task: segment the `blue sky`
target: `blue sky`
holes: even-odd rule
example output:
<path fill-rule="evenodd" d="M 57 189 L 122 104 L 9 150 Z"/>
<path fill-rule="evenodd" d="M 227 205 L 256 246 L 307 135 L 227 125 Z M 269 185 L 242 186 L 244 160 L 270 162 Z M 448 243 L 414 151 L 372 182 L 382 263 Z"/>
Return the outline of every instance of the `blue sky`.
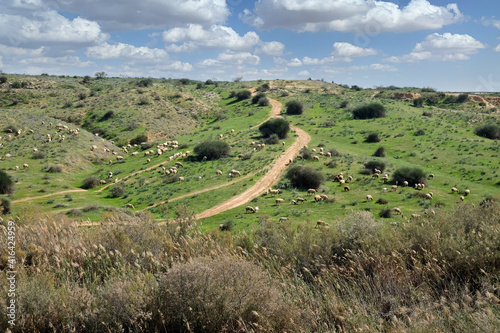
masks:
<path fill-rule="evenodd" d="M 461 0 L 453 2 L 440 0 L 152 0 L 2 0 L 0 7 L 0 69 L 6 73 L 73 75 L 92 75 L 103 70 L 109 76 L 190 78 L 199 80 L 268 79 L 312 79 L 371 88 L 388 85 L 430 87 L 443 91 L 500 91 L 500 3 L 496 0 Z"/>

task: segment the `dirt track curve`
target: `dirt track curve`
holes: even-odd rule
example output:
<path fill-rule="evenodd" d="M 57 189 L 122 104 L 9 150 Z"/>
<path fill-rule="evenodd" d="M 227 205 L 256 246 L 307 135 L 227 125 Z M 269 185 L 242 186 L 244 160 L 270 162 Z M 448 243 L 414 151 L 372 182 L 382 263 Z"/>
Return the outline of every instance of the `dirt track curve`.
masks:
<path fill-rule="evenodd" d="M 307 145 L 311 138 L 306 132 L 299 128 L 291 125 L 291 129 L 294 130 L 297 135 L 297 140 L 277 159 L 268 172 L 251 187 L 244 192 L 235 196 L 224 202 L 200 213 L 195 216 L 196 219 L 200 219 L 209 217 L 239 206 L 248 202 L 262 194 L 280 179 L 291 159 L 296 157 L 303 146 Z M 280 114 L 282 107 L 281 103 L 273 99 L 269 99 L 272 106 L 271 117 L 281 117 Z"/>

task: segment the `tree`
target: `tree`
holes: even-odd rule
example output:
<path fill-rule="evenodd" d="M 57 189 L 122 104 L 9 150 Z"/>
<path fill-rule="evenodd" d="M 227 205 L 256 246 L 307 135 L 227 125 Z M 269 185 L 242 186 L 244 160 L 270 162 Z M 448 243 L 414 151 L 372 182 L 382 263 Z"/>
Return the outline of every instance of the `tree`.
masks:
<path fill-rule="evenodd" d="M 293 100 L 286 103 L 286 114 L 291 115 L 299 115 L 303 113 L 304 109 L 302 103 L 298 102 L 300 101 Z"/>
<path fill-rule="evenodd" d="M 104 79 L 107 75 L 104 71 L 100 71 L 95 73 L 95 77 L 98 79 Z"/>
<path fill-rule="evenodd" d="M 8 174 L 3 171 L 0 170 L 0 194 L 13 194 L 14 192 L 14 183 L 12 179 Z"/>
<path fill-rule="evenodd" d="M 83 182 L 82 187 L 84 189 L 91 189 L 96 187 L 99 186 L 99 178 L 98 178 L 95 176 L 90 176 L 86 178 L 85 179 Z"/>
<path fill-rule="evenodd" d="M 321 172 L 317 171 L 310 167 L 299 165 L 297 165 L 290 168 L 286 174 L 286 178 L 290 181 L 291 185 L 298 188 L 307 189 L 312 188 L 317 189 L 324 181 L 324 176 Z"/>
<path fill-rule="evenodd" d="M 496 139 L 500 139 L 500 126 L 493 124 L 489 124 L 481 126 L 480 126 L 475 129 L 475 134 L 480 136 L 494 140 Z"/>
<path fill-rule="evenodd" d="M 281 118 L 273 118 L 264 123 L 265 124 L 260 125 L 259 130 L 262 134 L 262 136 L 266 138 L 272 136 L 270 135 L 275 134 L 281 139 L 282 139 L 286 138 L 290 128 L 288 121 L 285 120 Z"/>
<path fill-rule="evenodd" d="M 251 97 L 251 92 L 248 90 L 242 90 L 238 92 L 237 91 L 236 96 L 237 100 L 239 101 L 243 100 L 248 99 Z"/>
<path fill-rule="evenodd" d="M 354 119 L 368 119 L 385 117 L 386 115 L 385 107 L 382 105 L 378 103 L 372 103 L 364 105 L 358 107 L 352 111 Z"/>
<path fill-rule="evenodd" d="M 409 186 L 413 186 L 419 183 L 426 184 L 426 175 L 422 169 L 415 167 L 403 167 L 398 169 L 393 173 L 393 178 L 391 182 L 401 184 L 405 181 L 408 181 Z"/>
<path fill-rule="evenodd" d="M 194 153 L 197 154 L 199 159 L 215 160 L 221 158 L 228 157 L 230 153 L 230 147 L 226 142 L 222 141 L 209 140 L 200 143 L 194 147 Z"/>

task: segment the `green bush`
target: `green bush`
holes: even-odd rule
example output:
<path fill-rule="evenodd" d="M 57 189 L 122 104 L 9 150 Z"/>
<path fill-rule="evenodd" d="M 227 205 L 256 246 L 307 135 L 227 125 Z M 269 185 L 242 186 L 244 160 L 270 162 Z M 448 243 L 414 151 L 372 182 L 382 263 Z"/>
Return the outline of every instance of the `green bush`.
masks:
<path fill-rule="evenodd" d="M 480 126 L 475 129 L 475 134 L 483 137 L 495 140 L 500 139 L 500 126 L 499 126 L 495 124 L 488 124 L 486 125 Z"/>
<path fill-rule="evenodd" d="M 86 178 L 85 178 L 82 184 L 82 188 L 85 189 L 91 189 L 96 187 L 99 186 L 99 178 L 98 178 L 95 176 L 90 176 Z"/>
<path fill-rule="evenodd" d="M 386 111 L 384 106 L 378 103 L 372 103 L 370 104 L 363 105 L 359 107 L 358 107 L 352 111 L 354 120 L 355 119 L 368 119 L 385 117 L 386 115 Z"/>
<path fill-rule="evenodd" d="M 364 164 L 365 169 L 371 170 L 373 174 L 373 171 L 374 173 L 376 168 L 382 172 L 383 172 L 385 168 L 386 167 L 384 162 L 382 161 L 377 160 L 373 160 L 365 163 Z"/>
<path fill-rule="evenodd" d="M 375 152 L 373 155 L 375 157 L 384 157 L 386 156 L 385 151 L 386 150 L 382 147 L 379 147 Z"/>
<path fill-rule="evenodd" d="M 210 140 L 206 141 L 200 143 L 195 146 L 193 150 L 196 155 L 197 153 L 199 160 L 203 159 L 212 160 L 216 160 L 221 158 L 228 157 L 230 153 L 230 147 L 227 143 L 223 141 Z"/>
<path fill-rule="evenodd" d="M 272 134 L 272 135 L 268 137 L 265 141 L 266 144 L 276 144 L 280 143 L 280 140 L 277 134 Z"/>
<path fill-rule="evenodd" d="M 53 165 L 49 166 L 46 170 L 46 172 L 53 173 L 61 173 L 63 170 L 62 166 L 58 165 Z"/>
<path fill-rule="evenodd" d="M 261 92 L 258 93 L 252 97 L 252 104 L 258 104 L 259 100 L 262 98 L 266 98 L 266 97 L 265 93 Z"/>
<path fill-rule="evenodd" d="M 14 183 L 12 179 L 8 174 L 3 171 L 0 170 L 0 194 L 13 194 L 14 192 Z"/>
<path fill-rule="evenodd" d="M 324 175 L 320 172 L 315 170 L 310 167 L 299 165 L 297 165 L 290 168 L 287 172 L 285 177 L 288 179 L 293 187 L 304 189 L 314 188 L 318 188 L 324 181 Z"/>
<path fill-rule="evenodd" d="M 0 76 L 0 84 L 6 83 L 8 80 L 9 79 L 5 76 Z"/>
<path fill-rule="evenodd" d="M 148 138 L 146 134 L 141 134 L 130 140 L 130 144 L 132 145 L 136 144 L 138 145 L 144 142 L 147 142 L 148 140 Z M 147 149 L 149 149 L 148 147 Z"/>
<path fill-rule="evenodd" d="M 151 78 L 143 78 L 145 79 L 141 79 L 136 82 L 136 86 L 139 87 L 149 87 L 153 85 L 153 79 Z"/>
<path fill-rule="evenodd" d="M 121 184 L 114 185 L 111 191 L 111 195 L 109 195 L 113 198 L 116 198 L 124 196 L 126 192 L 125 187 L 125 186 Z"/>
<path fill-rule="evenodd" d="M 11 213 L 11 201 L 7 198 L 0 198 L 0 214 L 6 215 Z"/>
<path fill-rule="evenodd" d="M 304 112 L 304 108 L 301 102 L 294 100 L 286 103 L 286 114 L 291 115 L 299 115 L 303 113 Z"/>
<path fill-rule="evenodd" d="M 413 99 L 413 105 L 416 107 L 423 107 L 425 102 L 425 99 L 423 97 L 420 97 Z"/>
<path fill-rule="evenodd" d="M 381 140 L 379 134 L 372 132 L 367 135 L 365 139 L 365 142 L 370 143 L 374 143 L 382 141 Z"/>
<path fill-rule="evenodd" d="M 426 175 L 424 171 L 417 167 L 403 167 L 398 169 L 393 173 L 392 178 L 392 183 L 396 183 L 401 184 L 405 181 L 408 181 L 409 186 L 413 186 L 419 183 L 426 184 Z"/>
<path fill-rule="evenodd" d="M 282 139 L 286 138 L 288 133 L 290 129 L 289 123 L 285 120 L 281 118 L 274 118 L 269 120 L 263 124 L 259 126 L 259 130 L 262 134 L 262 136 L 266 138 L 272 136 L 270 135 L 275 134 L 281 139 Z"/>
<path fill-rule="evenodd" d="M 241 90 L 235 94 L 236 99 L 239 101 L 245 100 L 246 99 L 250 99 L 251 95 L 251 92 L 248 90 Z"/>

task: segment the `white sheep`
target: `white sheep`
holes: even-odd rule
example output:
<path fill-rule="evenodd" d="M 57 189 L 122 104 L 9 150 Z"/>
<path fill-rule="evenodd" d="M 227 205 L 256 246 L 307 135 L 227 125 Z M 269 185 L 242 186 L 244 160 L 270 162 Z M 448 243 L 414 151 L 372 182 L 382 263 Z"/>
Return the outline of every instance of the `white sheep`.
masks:
<path fill-rule="evenodd" d="M 129 203 L 127 203 L 126 206 L 128 208 L 135 209 L 133 204 Z"/>
<path fill-rule="evenodd" d="M 280 190 L 278 189 L 274 190 L 270 188 L 268 190 L 268 194 L 274 195 L 279 194 Z"/>
<path fill-rule="evenodd" d="M 367 196 L 366 194 L 366 200 L 369 201 L 373 201 L 373 197 L 372 196 L 368 194 Z"/>
<path fill-rule="evenodd" d="M 178 167 L 183 167 L 183 164 L 180 162 L 175 162 L 175 166 Z"/>
<path fill-rule="evenodd" d="M 179 177 L 178 181 L 181 182 L 182 182 L 186 179 L 185 178 L 181 176 L 182 177 Z"/>
<path fill-rule="evenodd" d="M 29 165 L 25 163 L 24 165 L 23 163 L 23 168 L 25 168 L 25 169 L 29 167 Z"/>
<path fill-rule="evenodd" d="M 465 197 L 466 196 L 470 194 L 470 190 L 468 189 L 467 188 L 464 192 Z"/>
<path fill-rule="evenodd" d="M 117 158 L 115 159 L 119 160 L 123 160 L 125 158 L 123 156 L 119 155 L 115 157 Z"/>
<path fill-rule="evenodd" d="M 289 218 L 287 217 L 280 217 L 278 222 L 284 222 L 289 220 Z"/>
<path fill-rule="evenodd" d="M 248 206 L 245 208 L 245 212 L 255 213 L 256 211 L 256 209 L 254 207 Z"/>
<path fill-rule="evenodd" d="M 344 189 L 345 192 L 350 191 L 350 187 L 349 186 L 345 186 Z"/>
<path fill-rule="evenodd" d="M 319 161 L 319 156 L 316 155 L 311 158 L 315 161 Z"/>
<path fill-rule="evenodd" d="M 316 189 L 308 189 L 307 194 L 313 194 L 317 192 Z"/>
<path fill-rule="evenodd" d="M 298 202 L 296 203 L 304 203 L 302 202 L 307 201 L 307 199 L 299 197 L 296 201 Z"/>
<path fill-rule="evenodd" d="M 465 197 L 464 196 L 460 196 L 460 201 L 464 201 Z"/>
<path fill-rule="evenodd" d="M 409 186 L 409 182 L 405 180 L 404 182 L 403 180 L 403 185 L 401 186 L 405 187 Z"/>
<path fill-rule="evenodd" d="M 314 199 L 316 203 L 317 202 L 318 202 L 322 200 L 321 196 L 319 195 L 315 195 Z"/>
<path fill-rule="evenodd" d="M 216 175 L 221 175 L 224 173 L 220 170 L 216 170 Z"/>
<path fill-rule="evenodd" d="M 391 190 L 395 191 L 399 188 L 398 187 L 397 185 L 392 185 Z"/>
<path fill-rule="evenodd" d="M 452 187 L 451 189 L 452 193 L 458 193 L 458 189 L 456 187 Z"/>
<path fill-rule="evenodd" d="M 323 227 L 324 227 L 328 226 L 328 222 L 327 224 L 326 222 L 322 220 L 318 220 L 316 224 L 316 228 Z"/>
<path fill-rule="evenodd" d="M 275 203 L 276 201 L 276 205 L 282 204 L 281 203 L 285 200 L 281 198 L 280 198 L 276 198 Z"/>
<path fill-rule="evenodd" d="M 292 199 L 291 202 L 292 205 L 297 205 L 297 201 Z"/>
<path fill-rule="evenodd" d="M 230 174 L 232 177 L 241 176 L 241 173 L 238 171 L 234 169 L 233 168 L 230 172 Z"/>

